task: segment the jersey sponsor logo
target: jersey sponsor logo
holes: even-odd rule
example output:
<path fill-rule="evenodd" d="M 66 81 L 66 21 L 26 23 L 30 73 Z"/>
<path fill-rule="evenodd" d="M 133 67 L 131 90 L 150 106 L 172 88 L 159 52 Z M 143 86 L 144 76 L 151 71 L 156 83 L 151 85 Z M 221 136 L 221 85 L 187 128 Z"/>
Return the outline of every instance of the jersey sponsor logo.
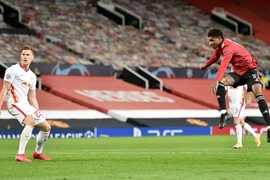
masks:
<path fill-rule="evenodd" d="M 28 82 L 23 82 L 21 83 L 27 87 L 30 87 L 30 83 Z"/>

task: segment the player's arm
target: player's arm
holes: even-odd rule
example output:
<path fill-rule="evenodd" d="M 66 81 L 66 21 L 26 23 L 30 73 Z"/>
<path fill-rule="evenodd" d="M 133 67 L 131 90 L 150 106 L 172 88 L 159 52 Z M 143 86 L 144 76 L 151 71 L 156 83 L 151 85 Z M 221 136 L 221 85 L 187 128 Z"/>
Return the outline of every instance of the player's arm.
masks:
<path fill-rule="evenodd" d="M 3 81 L 3 84 L 2 89 L 0 93 L 0 110 L 1 108 L 3 103 L 7 94 L 7 93 L 11 86 L 11 83 L 6 81 Z"/>
<path fill-rule="evenodd" d="M 2 89 L 0 93 L 0 110 L 1 108 L 3 103 L 6 97 L 7 93 L 11 87 L 11 85 L 16 75 L 16 71 L 14 71 L 12 67 L 10 67 L 6 69 L 3 81 Z"/>
<path fill-rule="evenodd" d="M 39 106 L 38 101 L 36 97 L 36 86 L 37 78 L 34 74 L 33 76 L 33 83 L 31 83 L 29 90 L 28 97 L 29 103 L 38 110 L 39 110 Z"/>
<path fill-rule="evenodd" d="M 210 66 L 214 63 L 218 61 L 221 55 L 219 51 L 218 53 L 217 49 L 215 52 L 207 62 L 200 64 L 200 68 L 203 69 L 205 69 Z"/>
<path fill-rule="evenodd" d="M 211 92 L 214 94 L 218 93 L 217 92 L 217 90 L 219 83 L 224 75 L 225 72 L 230 61 L 231 61 L 233 54 L 233 52 L 226 51 L 224 54 L 224 57 L 218 70 L 217 75 L 214 82 L 211 87 Z"/>
<path fill-rule="evenodd" d="M 217 73 L 217 75 L 215 79 L 215 80 L 219 82 L 222 78 L 225 73 L 229 63 L 231 61 L 233 54 L 233 52 L 226 51 L 228 52 L 227 54 L 223 53 L 225 54 Z"/>
<path fill-rule="evenodd" d="M 29 103 L 38 110 L 39 110 L 39 106 L 36 96 L 36 90 L 35 89 L 33 90 L 30 89 L 28 95 Z"/>

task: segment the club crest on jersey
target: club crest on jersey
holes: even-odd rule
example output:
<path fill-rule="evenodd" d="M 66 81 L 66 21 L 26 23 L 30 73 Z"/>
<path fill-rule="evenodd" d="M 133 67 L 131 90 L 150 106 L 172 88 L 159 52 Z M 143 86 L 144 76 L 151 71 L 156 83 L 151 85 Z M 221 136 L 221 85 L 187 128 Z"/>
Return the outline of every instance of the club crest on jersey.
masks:
<path fill-rule="evenodd" d="M 21 83 L 27 87 L 30 87 L 30 83 L 28 82 L 23 82 Z"/>

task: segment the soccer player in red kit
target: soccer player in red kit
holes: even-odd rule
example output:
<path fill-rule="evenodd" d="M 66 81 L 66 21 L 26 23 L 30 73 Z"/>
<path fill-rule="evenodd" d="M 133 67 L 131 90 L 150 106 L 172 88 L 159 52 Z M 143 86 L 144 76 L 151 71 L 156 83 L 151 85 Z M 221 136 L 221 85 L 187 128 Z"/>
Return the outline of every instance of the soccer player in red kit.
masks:
<path fill-rule="evenodd" d="M 263 96 L 262 91 L 262 85 L 257 68 L 257 62 L 245 48 L 239 44 L 228 39 L 223 36 L 223 32 L 217 28 L 213 28 L 208 31 L 208 38 L 209 44 L 216 51 L 207 62 L 200 64 L 200 68 L 204 69 L 210 66 L 214 63 L 218 61 L 221 56 L 223 56 L 223 58 L 216 77 L 214 82 L 211 87 L 211 92 L 216 95 L 219 105 L 221 114 L 219 128 L 221 129 L 226 125 L 226 121 L 233 120 L 233 116 L 227 113 L 225 98 L 226 91 L 225 90 L 225 86 L 231 86 L 235 87 L 247 84 L 248 86 L 248 91 L 252 91 L 255 97 L 267 126 L 267 141 L 270 142 L 270 122 L 269 109 L 267 104 Z M 234 70 L 234 72 L 226 73 L 225 72 L 229 63 L 231 63 Z"/>

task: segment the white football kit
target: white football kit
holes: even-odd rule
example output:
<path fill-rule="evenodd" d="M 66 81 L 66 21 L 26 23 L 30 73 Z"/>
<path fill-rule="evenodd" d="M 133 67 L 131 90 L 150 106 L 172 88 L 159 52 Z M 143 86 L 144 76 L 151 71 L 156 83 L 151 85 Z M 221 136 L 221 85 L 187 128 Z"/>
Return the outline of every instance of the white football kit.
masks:
<path fill-rule="evenodd" d="M 231 87 L 233 86 L 228 86 L 226 87 L 227 91 L 228 98 L 229 104 L 229 112 L 234 116 L 232 117 L 244 118 L 244 113 L 246 105 L 244 94 L 244 88 L 247 89 L 247 85 L 243 86 L 239 86 L 235 88 Z"/>
<path fill-rule="evenodd" d="M 36 76 L 30 69 L 26 71 L 21 65 L 20 63 L 17 64 L 12 66 L 6 69 L 4 79 L 4 81 L 11 83 L 11 85 L 10 89 L 9 89 L 5 100 L 7 104 L 8 112 L 12 115 L 17 118 L 19 122 L 23 125 L 22 123 L 25 117 L 29 115 L 32 115 L 35 120 L 35 125 L 36 125 L 44 121 L 45 119 L 41 113 L 29 103 L 28 98 L 28 94 L 29 90 L 35 90 L 36 88 Z"/>

